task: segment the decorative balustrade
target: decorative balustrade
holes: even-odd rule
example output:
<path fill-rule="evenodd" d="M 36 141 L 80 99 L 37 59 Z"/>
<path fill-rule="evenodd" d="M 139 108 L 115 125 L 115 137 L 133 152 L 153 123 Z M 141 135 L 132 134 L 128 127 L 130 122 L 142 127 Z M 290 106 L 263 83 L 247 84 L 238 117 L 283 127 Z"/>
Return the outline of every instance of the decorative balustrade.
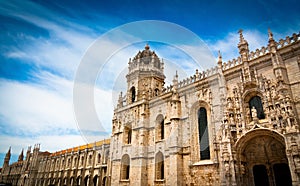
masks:
<path fill-rule="evenodd" d="M 299 40 L 300 40 L 300 32 L 296 34 L 295 32 L 291 37 L 287 36 L 286 37 L 285 39 L 280 39 L 278 43 L 277 41 L 277 48 L 279 49 L 286 46 L 296 42 Z"/>

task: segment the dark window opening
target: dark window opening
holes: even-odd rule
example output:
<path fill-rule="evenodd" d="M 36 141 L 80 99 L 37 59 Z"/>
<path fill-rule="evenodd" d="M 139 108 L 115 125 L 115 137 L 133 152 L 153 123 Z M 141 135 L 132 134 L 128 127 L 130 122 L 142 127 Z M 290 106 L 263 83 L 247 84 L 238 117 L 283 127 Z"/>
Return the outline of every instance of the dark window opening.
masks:
<path fill-rule="evenodd" d="M 160 171 L 161 175 L 160 173 L 160 178 L 163 179 L 164 179 L 164 163 L 162 162 L 161 164 Z"/>
<path fill-rule="evenodd" d="M 279 163 L 281 164 L 275 164 L 273 167 L 275 178 L 276 186 L 292 186 L 292 181 L 289 167 L 288 165 L 284 163 Z"/>
<path fill-rule="evenodd" d="M 99 152 L 98 157 L 98 163 L 102 162 L 101 161 L 101 154 Z"/>
<path fill-rule="evenodd" d="M 200 150 L 200 160 L 203 160 L 210 159 L 210 154 L 209 139 L 207 123 L 207 112 L 205 108 L 203 107 L 201 107 L 198 111 L 198 126 Z"/>
<path fill-rule="evenodd" d="M 160 124 L 160 128 L 161 130 L 160 129 L 161 135 L 161 139 L 164 139 L 164 120 L 162 120 Z"/>
<path fill-rule="evenodd" d="M 136 92 L 135 91 L 135 87 L 132 87 L 131 90 L 131 101 L 132 103 L 135 102 Z"/>
<path fill-rule="evenodd" d="M 128 134 L 127 139 L 127 144 L 131 144 L 132 133 L 132 129 L 128 129 L 128 131 L 127 136 Z"/>
<path fill-rule="evenodd" d="M 256 165 L 253 167 L 253 171 L 255 186 L 268 186 L 269 184 L 268 176 L 266 168 L 264 165 Z"/>
<path fill-rule="evenodd" d="M 84 180 L 84 185 L 87 186 L 88 186 L 89 177 L 87 175 Z"/>
<path fill-rule="evenodd" d="M 264 114 L 262 102 L 260 97 L 259 96 L 255 96 L 251 98 L 249 102 L 249 107 L 250 111 L 253 107 L 256 109 L 257 114 L 257 118 L 260 119 L 265 119 L 265 114 Z M 252 120 L 253 119 L 252 117 L 252 113 L 251 116 Z"/>
<path fill-rule="evenodd" d="M 98 178 L 97 174 L 95 177 L 94 175 L 93 182 L 93 186 L 97 186 Z"/>
<path fill-rule="evenodd" d="M 126 167 L 126 174 L 125 179 L 129 179 L 129 175 L 130 167 L 128 164 Z"/>

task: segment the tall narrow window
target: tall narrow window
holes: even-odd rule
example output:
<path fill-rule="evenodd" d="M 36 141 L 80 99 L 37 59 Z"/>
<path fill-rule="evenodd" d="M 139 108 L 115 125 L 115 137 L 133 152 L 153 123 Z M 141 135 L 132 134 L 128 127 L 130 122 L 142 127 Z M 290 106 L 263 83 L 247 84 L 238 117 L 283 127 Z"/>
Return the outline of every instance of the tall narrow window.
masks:
<path fill-rule="evenodd" d="M 76 167 L 77 163 L 77 157 L 74 157 L 74 167 Z"/>
<path fill-rule="evenodd" d="M 71 165 L 71 158 L 68 158 L 68 167 L 72 166 Z"/>
<path fill-rule="evenodd" d="M 135 102 L 136 93 L 135 88 L 136 87 L 132 87 L 131 90 L 131 101 L 132 103 Z"/>
<path fill-rule="evenodd" d="M 164 116 L 161 114 L 159 114 L 156 119 L 156 130 L 155 128 L 156 132 L 155 130 L 156 141 L 158 141 L 163 140 L 165 136 L 164 133 L 165 129 L 164 131 Z"/>
<path fill-rule="evenodd" d="M 81 159 L 81 166 L 83 166 L 84 160 L 84 156 L 82 156 Z"/>
<path fill-rule="evenodd" d="M 164 158 L 162 153 L 160 152 L 158 152 L 155 157 L 155 172 L 156 180 L 160 180 L 164 179 Z"/>
<path fill-rule="evenodd" d="M 161 132 L 160 136 L 161 134 L 161 139 L 164 139 L 164 120 L 162 120 L 160 124 L 160 134 Z"/>
<path fill-rule="evenodd" d="M 130 175 L 130 160 L 129 155 L 126 154 L 125 156 L 124 154 L 121 160 L 121 179 L 124 180 L 128 180 Z"/>
<path fill-rule="evenodd" d="M 102 162 L 101 161 L 101 155 L 102 154 L 98 153 L 98 157 L 97 160 L 98 158 L 98 163 Z"/>
<path fill-rule="evenodd" d="M 253 107 L 256 109 L 257 114 L 257 118 L 260 119 L 265 119 L 265 114 L 264 114 L 262 102 L 260 97 L 259 96 L 255 96 L 251 98 L 249 102 L 249 107 L 250 111 Z M 252 119 L 252 115 L 251 113 L 251 117 Z"/>
<path fill-rule="evenodd" d="M 201 107 L 198 111 L 198 126 L 200 150 L 200 160 L 210 159 L 210 154 L 209 139 L 208 128 L 207 123 L 208 125 L 207 118 L 207 112 L 205 108 L 203 107 Z"/>
<path fill-rule="evenodd" d="M 65 163 L 64 160 L 64 158 L 62 161 L 61 168 L 63 168 Z"/>
<path fill-rule="evenodd" d="M 124 133 L 123 136 L 124 134 L 123 140 L 124 138 L 124 143 L 127 144 L 131 144 L 132 136 L 132 131 L 131 126 L 126 126 L 124 129 Z"/>
<path fill-rule="evenodd" d="M 128 144 L 131 144 L 132 133 L 132 129 L 128 129 L 127 138 L 127 140 Z"/>
<path fill-rule="evenodd" d="M 88 164 L 91 165 L 92 163 L 92 155 L 89 155 L 88 160 Z"/>

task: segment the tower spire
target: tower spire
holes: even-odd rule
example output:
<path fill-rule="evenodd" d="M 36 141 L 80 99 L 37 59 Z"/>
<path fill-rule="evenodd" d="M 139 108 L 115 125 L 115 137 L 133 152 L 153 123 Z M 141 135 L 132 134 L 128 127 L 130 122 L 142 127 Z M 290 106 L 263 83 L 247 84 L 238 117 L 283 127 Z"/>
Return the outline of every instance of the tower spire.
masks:
<path fill-rule="evenodd" d="M 273 37 L 273 34 L 270 28 L 268 30 L 268 37 L 269 39 L 268 44 L 269 42 L 268 46 L 271 53 L 276 53 L 277 49 L 277 45 Z"/>
<path fill-rule="evenodd" d="M 238 32 L 240 37 L 240 43 L 242 43 L 246 41 L 243 36 L 243 30 L 241 28 Z"/>
<path fill-rule="evenodd" d="M 238 32 L 239 34 L 240 40 L 238 44 L 239 52 L 242 58 L 243 63 L 244 62 L 248 61 L 248 57 L 249 53 L 248 43 L 244 38 L 243 34 L 243 30 L 241 28 Z"/>
<path fill-rule="evenodd" d="M 9 166 L 9 162 L 11 157 L 11 147 L 9 147 L 9 149 L 7 153 L 6 154 L 3 165 L 3 168 Z"/>
<path fill-rule="evenodd" d="M 270 28 L 268 28 L 268 31 L 269 41 L 271 40 L 275 40 L 273 38 L 273 34 Z"/>
<path fill-rule="evenodd" d="M 218 66 L 221 67 L 222 67 L 222 56 L 220 52 L 220 49 L 218 52 Z"/>
<path fill-rule="evenodd" d="M 23 152 L 23 148 L 18 158 L 19 163 L 21 160 L 22 162 L 24 157 Z"/>

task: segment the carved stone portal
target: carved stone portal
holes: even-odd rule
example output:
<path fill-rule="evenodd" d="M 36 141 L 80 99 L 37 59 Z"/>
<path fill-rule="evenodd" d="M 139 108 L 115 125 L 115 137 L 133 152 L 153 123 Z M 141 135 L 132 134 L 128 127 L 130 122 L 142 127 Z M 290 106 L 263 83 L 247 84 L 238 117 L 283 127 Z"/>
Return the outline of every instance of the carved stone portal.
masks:
<path fill-rule="evenodd" d="M 270 131 L 262 130 L 258 129 L 257 131 L 253 131 L 249 134 L 245 136 L 238 145 L 238 152 L 237 156 L 239 169 L 240 174 L 238 179 L 241 185 L 268 185 L 273 186 L 282 184 L 287 185 L 292 185 L 290 171 L 289 172 L 288 162 L 285 151 L 285 145 L 282 137 L 278 134 L 271 133 Z"/>

